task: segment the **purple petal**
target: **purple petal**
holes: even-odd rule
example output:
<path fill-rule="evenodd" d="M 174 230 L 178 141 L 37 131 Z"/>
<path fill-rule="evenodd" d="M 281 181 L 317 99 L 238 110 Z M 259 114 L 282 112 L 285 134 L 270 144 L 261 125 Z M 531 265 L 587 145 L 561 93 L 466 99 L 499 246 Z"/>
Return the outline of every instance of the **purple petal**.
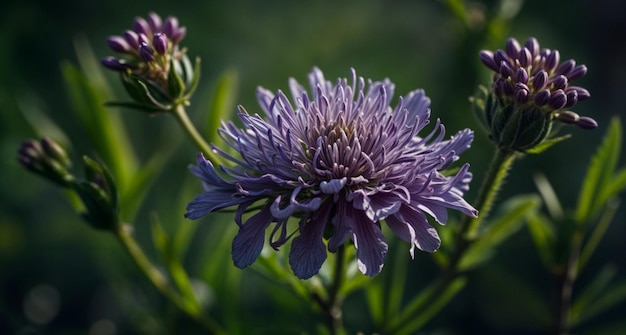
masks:
<path fill-rule="evenodd" d="M 273 218 L 267 205 L 262 210 L 247 220 L 241 227 L 238 234 L 235 237 L 232 244 L 232 256 L 235 266 L 241 268 L 245 268 L 251 264 L 257 259 L 263 248 L 265 236 L 265 230 L 273 220 Z"/>
<path fill-rule="evenodd" d="M 345 185 L 347 181 L 347 177 L 344 177 L 340 179 L 333 179 L 328 182 L 324 181 L 323 180 L 320 184 L 320 189 L 323 193 L 328 194 L 334 194 L 340 191 Z"/>
<path fill-rule="evenodd" d="M 404 240 L 412 244 L 410 251 L 412 258 L 413 256 L 413 246 L 414 246 L 423 251 L 430 252 L 434 252 L 440 247 L 441 241 L 436 230 L 432 227 L 430 225 L 424 214 L 418 210 L 414 209 L 409 206 L 403 206 L 401 210 L 396 214 L 387 218 L 386 222 L 393 232 Z"/>
<path fill-rule="evenodd" d="M 234 190 L 214 190 L 216 191 L 205 192 L 198 195 L 187 206 L 187 211 L 184 215 L 184 217 L 192 220 L 198 219 L 210 213 L 221 209 L 240 204 L 251 199 L 244 197 L 239 197 L 235 195 Z"/>
<path fill-rule="evenodd" d="M 301 279 L 308 279 L 317 273 L 321 267 L 327 256 L 326 251 L 326 247 L 322 240 L 323 235 L 325 228 L 325 224 L 328 220 L 331 206 L 324 206 L 307 222 L 301 227 L 299 236 L 292 241 L 289 259 L 290 265 L 295 275 Z"/>
<path fill-rule="evenodd" d="M 352 221 L 352 235 L 357 252 L 356 254 L 358 267 L 361 272 L 368 276 L 375 276 L 382 270 L 386 256 L 388 247 L 383 234 L 379 226 L 368 218 L 363 212 L 355 209 L 352 209 L 348 211 Z"/>

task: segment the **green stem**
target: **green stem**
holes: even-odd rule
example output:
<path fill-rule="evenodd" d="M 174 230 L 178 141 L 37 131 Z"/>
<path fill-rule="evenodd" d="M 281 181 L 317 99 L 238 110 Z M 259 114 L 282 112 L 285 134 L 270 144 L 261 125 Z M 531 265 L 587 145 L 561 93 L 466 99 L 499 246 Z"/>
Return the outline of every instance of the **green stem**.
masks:
<path fill-rule="evenodd" d="M 178 308 L 187 315 L 208 331 L 214 334 L 226 334 L 217 323 L 203 314 L 201 310 L 193 307 L 193 305 L 187 303 L 183 297 L 174 289 L 170 285 L 167 279 L 151 262 L 131 234 L 131 227 L 125 224 L 119 224 L 117 228 L 114 232 L 117 237 L 136 265 L 156 289 L 166 298 Z"/>
<path fill-rule="evenodd" d="M 578 265 L 580 257 L 580 251 L 584 235 L 584 226 L 579 224 L 572 236 L 568 259 L 566 263 L 565 268 L 555 274 L 557 289 L 557 296 L 558 294 L 555 316 L 555 326 L 554 333 L 557 335 L 569 335 L 571 326 L 571 309 L 574 283 L 577 277 L 578 271 Z"/>
<path fill-rule="evenodd" d="M 477 233 L 480 223 L 485 219 L 492 207 L 496 196 L 502 185 L 508 172 L 514 161 L 518 156 L 515 152 L 503 151 L 496 148 L 496 152 L 491 163 L 480 190 L 478 196 L 475 206 L 479 211 L 479 218 L 473 218 L 466 215 L 461 222 L 460 228 L 456 240 L 456 247 L 454 252 L 451 257 L 447 267 L 442 271 L 429 292 L 425 295 L 418 295 L 419 303 L 410 303 L 411 309 L 401 314 L 401 317 L 391 324 L 386 333 L 393 333 L 400 330 L 416 318 L 434 301 L 441 297 L 453 281 L 462 275 L 458 268 L 460 262 L 464 254 L 471 245 Z"/>
<path fill-rule="evenodd" d="M 333 276 L 333 280 L 327 291 L 327 299 L 325 299 L 318 294 L 314 293 L 313 296 L 314 301 L 319 305 L 323 312 L 330 335 L 337 335 L 345 333 L 343 329 L 341 304 L 342 300 L 339 294 L 345 275 L 345 247 L 343 245 L 338 248 L 336 255 L 336 261 Z"/>
<path fill-rule="evenodd" d="M 189 118 L 186 112 L 185 108 L 182 104 L 178 104 L 172 111 L 172 113 L 190 138 L 198 148 L 205 156 L 208 159 L 215 165 L 219 165 L 221 163 L 221 159 L 215 153 L 210 146 L 199 133 Z"/>
<path fill-rule="evenodd" d="M 465 216 L 461 223 L 461 228 L 459 237 L 463 239 L 471 239 L 475 238 L 480 224 L 487 217 L 493 206 L 496 197 L 514 161 L 519 156 L 514 152 L 497 149 L 482 185 L 475 203 L 475 207 L 479 210 L 479 214 L 477 218 L 473 218 L 469 216 Z"/>

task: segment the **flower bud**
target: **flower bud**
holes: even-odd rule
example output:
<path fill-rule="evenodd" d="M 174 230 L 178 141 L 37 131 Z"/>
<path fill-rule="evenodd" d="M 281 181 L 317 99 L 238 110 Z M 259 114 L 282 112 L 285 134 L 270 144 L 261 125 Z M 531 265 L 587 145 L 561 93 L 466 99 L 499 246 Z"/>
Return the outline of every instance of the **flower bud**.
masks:
<path fill-rule="evenodd" d="M 119 36 L 111 36 L 107 41 L 110 48 L 115 51 L 119 53 L 129 53 L 134 49 L 128 43 L 125 39 Z"/>
<path fill-rule="evenodd" d="M 518 58 L 521 47 L 517 40 L 513 38 L 509 38 L 506 43 L 505 50 L 507 54 L 510 58 L 514 59 Z"/>
<path fill-rule="evenodd" d="M 152 42 L 155 50 L 158 54 L 163 55 L 166 53 L 168 48 L 167 43 L 167 38 L 165 34 L 161 33 L 155 33 L 153 37 L 153 41 Z"/>
<path fill-rule="evenodd" d="M 85 179 L 81 180 L 76 180 L 71 183 L 71 187 L 77 192 L 85 207 L 85 211 L 82 215 L 85 220 L 93 227 L 97 229 L 110 230 L 114 230 L 119 225 L 120 221 L 118 216 L 119 212 L 117 188 L 111 174 L 106 167 L 102 164 L 85 156 L 83 159 L 85 171 Z"/>
<path fill-rule="evenodd" d="M 68 170 L 71 166 L 71 161 L 67 153 L 62 147 L 52 140 L 48 138 L 42 138 L 40 141 L 30 140 L 24 142 L 18 151 L 18 162 L 24 167 L 30 171 L 35 173 L 63 187 L 67 187 L 74 178 Z"/>
<path fill-rule="evenodd" d="M 566 111 L 562 112 L 558 112 L 556 119 L 561 122 L 567 124 L 577 124 L 579 120 L 579 115 L 571 111 Z"/>
<path fill-rule="evenodd" d="M 139 55 L 142 60 L 146 62 L 151 62 L 155 60 L 154 55 L 154 50 L 146 43 L 144 43 L 140 46 L 139 51 Z"/>
<path fill-rule="evenodd" d="M 567 101 L 567 97 L 563 90 L 557 90 L 551 94 L 550 98 L 548 102 L 548 103 L 553 110 L 558 110 L 564 107 Z"/>
<path fill-rule="evenodd" d="M 577 126 L 583 129 L 589 130 L 597 128 L 598 126 L 597 122 L 593 119 L 589 117 L 583 116 L 582 117 L 581 116 L 576 124 Z"/>

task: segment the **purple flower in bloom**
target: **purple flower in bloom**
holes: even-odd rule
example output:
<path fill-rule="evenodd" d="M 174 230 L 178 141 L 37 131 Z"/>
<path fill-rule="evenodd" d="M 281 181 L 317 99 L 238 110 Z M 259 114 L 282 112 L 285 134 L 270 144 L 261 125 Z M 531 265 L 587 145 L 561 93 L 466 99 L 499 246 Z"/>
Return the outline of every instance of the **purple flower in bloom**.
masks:
<path fill-rule="evenodd" d="M 275 250 L 296 235 L 291 244 L 289 262 L 296 276 L 305 280 L 317 273 L 327 256 L 327 250 L 334 252 L 349 239 L 353 241 L 360 271 L 369 276 L 377 275 L 382 269 L 388 246 L 381 230 L 381 223 L 385 222 L 394 233 L 411 244 L 410 253 L 413 257 L 414 248 L 429 252 L 437 250 L 441 243 L 437 232 L 428 222 L 426 213 L 443 225 L 448 221 L 447 208 L 454 209 L 471 216 L 477 216 L 477 211 L 462 198 L 472 177 L 467 163 L 454 174 L 446 176 L 441 172 L 459 158 L 459 154 L 468 149 L 473 139 L 473 131 L 466 129 L 444 141 L 444 126 L 437 120 L 433 130 L 424 136 L 417 135 L 429 122 L 429 100 L 421 89 L 400 98 L 395 108 L 389 107 L 395 86 L 388 80 L 367 83 L 353 71 L 351 81 L 339 78 L 335 85 L 325 80 L 322 72 L 316 68 L 309 74 L 310 94 L 294 80 L 290 80 L 291 102 L 281 90 L 275 94 L 263 88 L 258 89 L 258 101 L 266 116 L 251 115 L 241 106 L 239 115 L 243 130 L 231 123 L 223 124 L 220 135 L 238 154 L 237 158 L 215 147 L 222 156 L 235 163 L 235 167 L 222 166 L 218 169 L 201 155 L 191 170 L 203 183 L 205 191 L 188 204 L 186 218 L 197 219 L 211 212 L 237 205 L 235 219 L 240 231 L 233 241 L 232 254 L 235 265 L 242 269 L 254 262 L 263 248 L 266 229 L 271 228 L 269 243 Z M 244 212 L 256 212 L 244 220 Z"/>

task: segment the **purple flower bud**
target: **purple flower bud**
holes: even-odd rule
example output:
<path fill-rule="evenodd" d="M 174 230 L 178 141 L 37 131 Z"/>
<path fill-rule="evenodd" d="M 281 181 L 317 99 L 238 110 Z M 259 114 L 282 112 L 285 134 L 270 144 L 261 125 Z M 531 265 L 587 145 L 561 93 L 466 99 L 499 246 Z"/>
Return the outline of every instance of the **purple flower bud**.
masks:
<path fill-rule="evenodd" d="M 107 42 L 110 48 L 114 51 L 120 53 L 130 53 L 133 49 L 129 43 L 123 38 L 119 36 L 112 36 L 108 38 Z"/>
<path fill-rule="evenodd" d="M 566 106 L 565 104 L 564 108 L 568 108 L 571 107 L 577 103 L 578 99 L 578 95 L 576 90 L 568 90 L 570 91 L 566 91 L 567 101 Z"/>
<path fill-rule="evenodd" d="M 523 68 L 518 68 L 516 72 L 515 71 L 514 80 L 515 82 L 520 83 L 527 84 L 528 82 L 529 77 L 527 71 Z"/>
<path fill-rule="evenodd" d="M 569 86 L 566 90 L 566 92 L 573 90 L 577 91 L 578 101 L 582 101 L 586 100 L 590 98 L 590 93 L 585 89 L 581 87 L 575 86 Z"/>
<path fill-rule="evenodd" d="M 498 49 L 494 54 L 494 62 L 495 60 L 496 64 L 500 64 L 503 62 L 507 63 L 507 65 L 511 68 L 513 68 L 513 65 L 506 54 L 503 50 Z"/>
<path fill-rule="evenodd" d="M 568 81 L 567 77 L 563 75 L 559 75 L 550 79 L 554 89 L 559 89 L 563 90 L 567 87 Z"/>
<path fill-rule="evenodd" d="M 548 81 L 548 74 L 543 70 L 540 71 L 532 77 L 532 85 L 534 90 L 537 91 L 543 89 L 546 85 Z"/>
<path fill-rule="evenodd" d="M 518 58 L 521 47 L 517 40 L 514 38 L 509 38 L 506 43 L 505 50 L 507 55 L 512 59 L 516 59 Z"/>
<path fill-rule="evenodd" d="M 142 33 L 141 33 L 139 34 L 138 35 L 138 41 L 139 45 L 137 49 L 143 44 L 150 44 L 150 40 L 149 40 L 148 36 Z"/>
<path fill-rule="evenodd" d="M 517 103 L 522 104 L 526 103 L 529 99 L 530 95 L 530 91 L 526 85 L 521 83 L 517 83 L 516 86 L 515 90 L 514 97 Z"/>
<path fill-rule="evenodd" d="M 508 78 L 512 76 L 513 74 L 513 70 L 505 61 L 501 61 L 500 64 L 499 72 L 502 77 L 504 78 Z"/>
<path fill-rule="evenodd" d="M 148 22 L 144 19 L 140 17 L 136 17 L 134 21 L 133 28 L 133 29 L 136 33 L 140 35 L 142 34 L 147 36 L 151 36 L 152 35 L 152 31 Z"/>
<path fill-rule="evenodd" d="M 186 27 L 183 26 L 174 32 L 174 34 L 171 38 L 171 39 L 174 44 L 178 44 L 186 35 Z"/>
<path fill-rule="evenodd" d="M 499 77 L 494 81 L 493 86 L 494 93 L 496 96 L 500 96 L 504 95 L 504 84 L 505 80 L 500 77 Z"/>
<path fill-rule="evenodd" d="M 167 36 L 171 38 L 175 33 L 178 29 L 178 25 L 179 25 L 177 17 L 169 16 L 165 21 L 162 32 L 166 34 Z"/>
<path fill-rule="evenodd" d="M 546 89 L 535 93 L 534 97 L 534 101 L 538 106 L 542 106 L 547 104 L 549 101 L 551 96 L 550 91 Z"/>
<path fill-rule="evenodd" d="M 131 30 L 126 30 L 124 33 L 124 38 L 128 44 L 132 47 L 133 50 L 138 50 L 140 44 L 139 41 L 139 35 L 135 32 Z"/>
<path fill-rule="evenodd" d="M 526 67 L 531 63 L 532 59 L 532 55 L 530 51 L 525 47 L 520 50 L 519 58 L 519 62 L 521 67 Z"/>
<path fill-rule="evenodd" d="M 575 68 L 576 62 L 572 59 L 566 61 L 559 65 L 555 72 L 555 75 L 566 75 Z"/>
<path fill-rule="evenodd" d="M 492 70 L 496 72 L 499 72 L 499 66 L 495 63 L 494 59 L 494 55 L 493 52 L 485 50 L 481 50 L 479 56 L 480 54 L 480 59 L 482 63 Z"/>
<path fill-rule="evenodd" d="M 552 50 L 546 57 L 544 66 L 544 70 L 548 72 L 553 72 L 559 63 L 560 59 L 560 55 L 558 50 Z"/>
<path fill-rule="evenodd" d="M 130 68 L 128 64 L 126 64 L 124 60 L 119 60 L 113 57 L 107 57 L 103 59 L 102 58 L 101 63 L 110 70 L 122 72 L 125 71 Z"/>
<path fill-rule="evenodd" d="M 562 112 L 559 112 L 556 117 L 557 120 L 563 123 L 568 124 L 576 124 L 579 120 L 579 115 L 571 111 L 566 111 Z"/>
<path fill-rule="evenodd" d="M 167 52 L 168 48 L 168 40 L 165 34 L 161 33 L 155 33 L 153 37 L 153 39 L 152 43 L 155 50 L 158 54 L 163 55 Z"/>
<path fill-rule="evenodd" d="M 538 42 L 536 38 L 532 37 L 531 37 L 526 41 L 525 46 L 530 52 L 530 55 L 531 53 L 533 59 L 537 56 L 539 55 L 540 47 Z"/>
<path fill-rule="evenodd" d="M 584 65 L 579 65 L 577 66 L 567 74 L 568 79 L 571 81 L 583 77 L 587 72 L 587 67 Z"/>
<path fill-rule="evenodd" d="M 151 62 L 155 60 L 154 56 L 154 52 L 153 48 L 148 45 L 147 43 L 143 43 L 139 48 L 139 55 L 142 60 L 146 62 Z"/>
<path fill-rule="evenodd" d="M 161 31 L 162 22 L 161 17 L 157 14 L 151 11 L 148 15 L 147 21 L 150 28 L 153 33 L 156 33 Z"/>
<path fill-rule="evenodd" d="M 567 97 L 563 90 L 559 89 L 559 90 L 554 91 L 551 95 L 549 100 L 548 103 L 552 109 L 557 110 L 558 110 L 564 107 L 567 102 Z"/>
<path fill-rule="evenodd" d="M 581 128 L 589 130 L 597 128 L 598 126 L 597 122 L 593 119 L 589 117 L 583 116 L 581 117 L 580 117 L 576 125 Z"/>
<path fill-rule="evenodd" d="M 514 94 L 515 90 L 515 85 L 511 82 L 507 80 L 507 81 L 504 82 L 504 90 L 505 94 L 511 96 Z"/>

